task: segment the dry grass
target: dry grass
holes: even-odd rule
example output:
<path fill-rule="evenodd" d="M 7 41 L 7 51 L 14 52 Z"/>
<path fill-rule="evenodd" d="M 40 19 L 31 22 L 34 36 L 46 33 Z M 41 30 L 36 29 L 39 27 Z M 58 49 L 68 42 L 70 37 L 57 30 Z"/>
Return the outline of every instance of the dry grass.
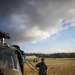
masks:
<path fill-rule="evenodd" d="M 75 75 L 75 59 L 71 58 L 73 59 L 69 58 L 65 58 L 57 59 L 59 58 L 53 59 L 47 58 L 46 60 L 45 58 L 45 63 L 46 63 L 48 67 L 48 71 L 47 75 Z M 39 75 L 37 73 L 32 70 L 25 64 L 24 67 L 25 65 L 25 75 Z M 38 63 L 32 63 L 34 65 Z"/>

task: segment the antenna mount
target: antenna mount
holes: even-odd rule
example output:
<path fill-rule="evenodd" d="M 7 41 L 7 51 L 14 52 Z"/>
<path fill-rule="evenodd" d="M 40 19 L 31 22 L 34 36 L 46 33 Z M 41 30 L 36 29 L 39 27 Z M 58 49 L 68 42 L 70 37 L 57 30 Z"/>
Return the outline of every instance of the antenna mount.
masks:
<path fill-rule="evenodd" d="M 5 39 L 10 39 L 9 33 L 5 32 L 1 32 L 0 30 L 0 34 L 1 44 L 4 44 Z"/>

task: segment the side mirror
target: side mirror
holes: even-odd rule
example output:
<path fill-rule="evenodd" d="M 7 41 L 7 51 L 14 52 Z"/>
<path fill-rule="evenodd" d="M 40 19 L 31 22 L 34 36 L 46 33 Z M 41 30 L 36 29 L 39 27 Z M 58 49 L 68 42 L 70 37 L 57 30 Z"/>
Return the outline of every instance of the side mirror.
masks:
<path fill-rule="evenodd" d="M 18 70 L 7 69 L 4 71 L 4 75 L 22 75 L 21 72 L 17 71 Z"/>

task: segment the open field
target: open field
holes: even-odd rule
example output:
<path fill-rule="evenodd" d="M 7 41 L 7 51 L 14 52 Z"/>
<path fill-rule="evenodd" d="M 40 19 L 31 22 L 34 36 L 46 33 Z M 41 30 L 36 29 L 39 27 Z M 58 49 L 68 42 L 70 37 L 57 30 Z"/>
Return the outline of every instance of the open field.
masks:
<path fill-rule="evenodd" d="M 45 64 L 46 63 L 48 67 L 48 71 L 47 75 L 75 75 L 75 58 L 55 58 L 57 59 L 46 58 L 45 60 Z M 39 75 L 31 69 L 25 64 L 24 66 L 25 68 L 25 75 Z M 32 63 L 35 67 L 35 64 L 38 64 L 36 63 Z"/>

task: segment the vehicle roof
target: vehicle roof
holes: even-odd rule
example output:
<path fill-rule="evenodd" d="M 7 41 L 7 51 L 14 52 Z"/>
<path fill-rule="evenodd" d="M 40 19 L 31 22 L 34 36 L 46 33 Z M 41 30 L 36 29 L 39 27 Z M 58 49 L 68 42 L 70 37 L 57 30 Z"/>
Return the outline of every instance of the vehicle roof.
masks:
<path fill-rule="evenodd" d="M 15 48 L 3 46 L 0 46 L 0 50 L 4 50 L 2 49 L 6 50 L 4 49 L 8 50 L 12 50 L 16 51 L 18 49 Z"/>

